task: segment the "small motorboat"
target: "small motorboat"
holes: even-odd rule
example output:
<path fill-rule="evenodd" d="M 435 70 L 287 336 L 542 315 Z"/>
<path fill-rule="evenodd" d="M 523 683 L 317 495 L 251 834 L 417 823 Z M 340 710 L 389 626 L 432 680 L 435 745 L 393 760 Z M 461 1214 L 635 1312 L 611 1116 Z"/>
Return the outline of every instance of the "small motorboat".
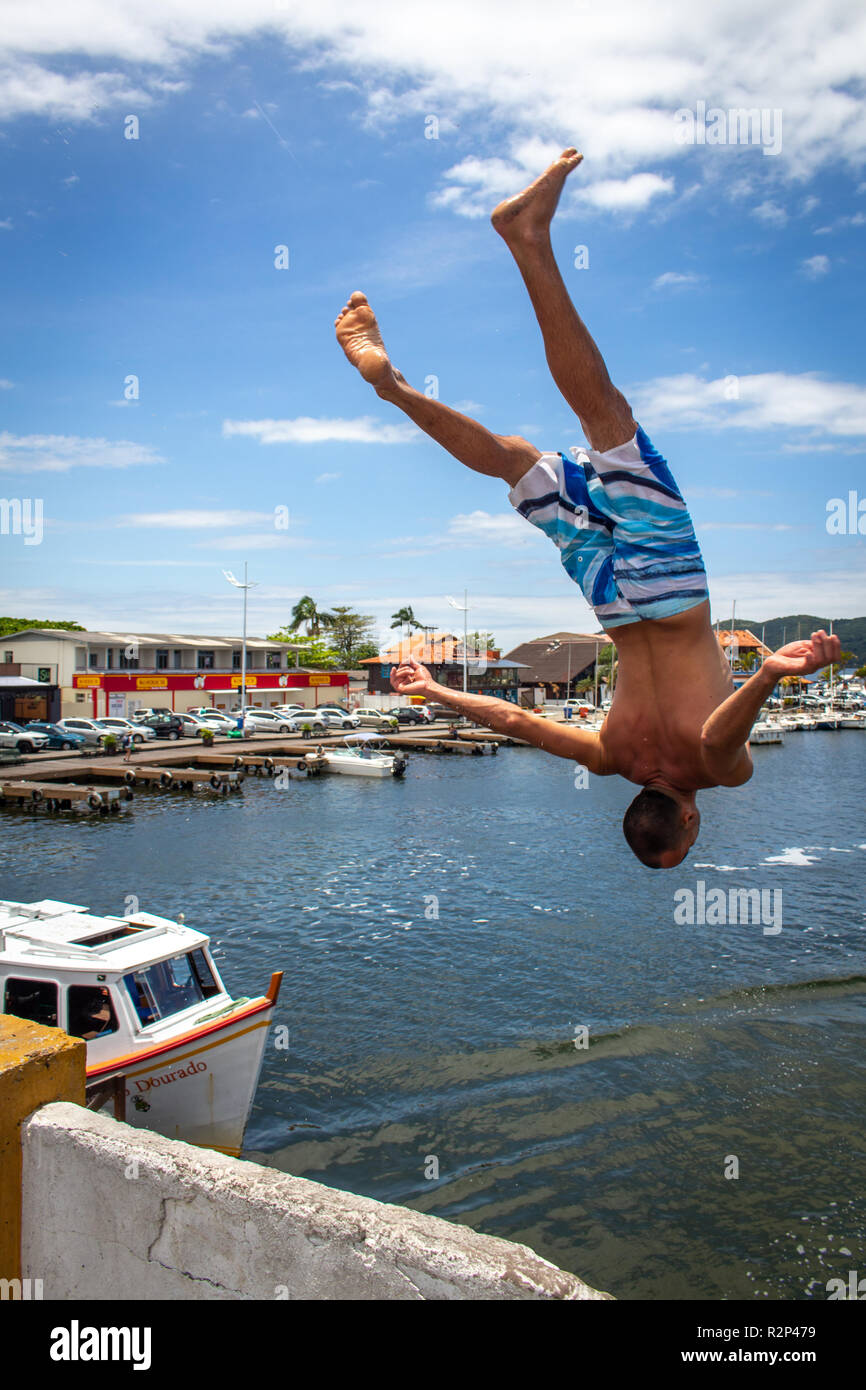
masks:
<path fill-rule="evenodd" d="M 767 720 L 756 722 L 749 735 L 749 742 L 750 746 L 769 744 L 784 744 L 783 730 Z"/>
<path fill-rule="evenodd" d="M 400 777 L 404 775 L 409 759 L 400 752 L 386 752 L 381 749 L 382 735 L 367 731 L 362 731 L 344 737 L 342 747 L 328 748 L 321 746 L 317 749 L 317 757 L 324 761 L 327 771 L 349 775 L 372 777 Z"/>
<path fill-rule="evenodd" d="M 183 924 L 142 911 L 125 917 L 93 915 L 83 906 L 51 900 L 28 903 L 0 901 L 0 1010 L 85 1040 L 88 1095 L 96 1091 L 95 1107 L 117 1112 L 117 1095 L 126 1123 L 238 1156 L 258 1081 L 267 1034 L 283 974 L 274 972 L 266 996 L 233 999 L 225 988 L 211 954 L 208 936 Z"/>

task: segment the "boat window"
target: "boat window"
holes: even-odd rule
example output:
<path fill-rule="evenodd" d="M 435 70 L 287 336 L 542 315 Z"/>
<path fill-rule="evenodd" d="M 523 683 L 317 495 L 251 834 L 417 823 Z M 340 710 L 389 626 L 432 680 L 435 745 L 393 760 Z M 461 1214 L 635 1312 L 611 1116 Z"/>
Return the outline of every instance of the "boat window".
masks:
<path fill-rule="evenodd" d="M 206 997 L 189 957 L 185 955 L 164 961 L 125 975 L 124 980 L 141 1022 L 145 1026 L 158 1020 L 168 1017 L 201 1001 Z"/>
<path fill-rule="evenodd" d="M 132 925 L 126 924 L 102 933 L 81 938 L 75 939 L 71 944 L 81 945 L 89 948 L 93 948 L 124 937 L 147 929 L 146 925 Z"/>
<path fill-rule="evenodd" d="M 72 1036 L 90 1040 L 117 1032 L 118 1024 L 109 990 L 104 986 L 75 985 L 67 989 L 67 1032 Z"/>
<path fill-rule="evenodd" d="M 4 1012 L 49 1027 L 58 1027 L 58 986 L 50 981 L 16 978 L 8 978 L 4 989 Z"/>
<path fill-rule="evenodd" d="M 221 992 L 221 988 L 215 978 L 203 949 L 199 949 L 187 954 L 202 991 L 203 997 L 208 998 Z"/>

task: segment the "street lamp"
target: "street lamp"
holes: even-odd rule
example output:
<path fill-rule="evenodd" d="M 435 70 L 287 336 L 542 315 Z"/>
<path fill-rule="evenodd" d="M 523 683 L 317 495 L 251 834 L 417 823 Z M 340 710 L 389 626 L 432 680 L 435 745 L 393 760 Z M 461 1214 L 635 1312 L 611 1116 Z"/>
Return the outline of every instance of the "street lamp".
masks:
<path fill-rule="evenodd" d="M 460 605 L 451 596 L 446 596 L 448 602 L 454 609 L 464 612 L 464 633 L 463 656 L 463 691 L 467 694 L 468 688 L 468 671 L 467 652 L 468 632 L 467 628 L 469 607 L 468 604 L 468 592 L 464 589 L 464 605 Z"/>
<path fill-rule="evenodd" d="M 250 588 L 258 586 L 256 581 L 248 581 L 247 574 L 247 561 L 244 565 L 244 582 L 238 581 L 230 571 L 222 571 L 226 580 L 235 587 L 243 590 L 243 626 L 242 649 L 241 700 L 241 729 L 243 729 L 243 723 L 246 705 L 246 686 L 247 652 L 246 638 L 247 628 L 247 592 Z"/>

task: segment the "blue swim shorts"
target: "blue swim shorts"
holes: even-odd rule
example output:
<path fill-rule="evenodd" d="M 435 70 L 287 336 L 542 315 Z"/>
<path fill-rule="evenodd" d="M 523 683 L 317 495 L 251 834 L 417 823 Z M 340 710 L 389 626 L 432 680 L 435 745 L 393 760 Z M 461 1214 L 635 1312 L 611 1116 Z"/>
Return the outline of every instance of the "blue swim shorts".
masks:
<path fill-rule="evenodd" d="M 581 589 L 604 629 L 640 621 L 668 617 L 708 600 L 706 572 L 689 512 L 667 464 L 638 425 L 635 436 L 625 444 L 602 453 L 581 447 L 571 450 L 573 459 L 561 453 L 544 453 L 509 492 L 509 499 L 517 511 L 551 538 L 560 550 L 563 567 Z"/>

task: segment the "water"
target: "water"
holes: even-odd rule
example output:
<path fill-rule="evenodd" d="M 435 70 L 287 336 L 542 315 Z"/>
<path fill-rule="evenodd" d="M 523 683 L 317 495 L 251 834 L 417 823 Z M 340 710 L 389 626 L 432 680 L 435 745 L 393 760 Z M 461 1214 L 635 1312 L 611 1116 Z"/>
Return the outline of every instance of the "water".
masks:
<path fill-rule="evenodd" d="M 269 1046 L 247 1138 L 247 1156 L 274 1167 L 515 1239 L 619 1298 L 826 1298 L 826 1280 L 866 1270 L 862 1034 L 866 1013 L 864 772 L 866 739 L 853 732 L 790 735 L 785 746 L 756 749 L 756 776 L 743 788 L 701 794 L 702 835 L 684 866 L 665 873 L 643 869 L 631 856 L 618 826 L 632 791 L 614 778 L 575 788 L 573 766 L 528 749 L 503 749 L 496 758 L 413 758 L 405 782 L 323 777 L 278 788 L 250 778 L 241 797 L 141 793 L 130 816 L 103 820 L 3 814 L 0 896 L 27 900 L 49 896 L 120 914 L 133 894 L 144 907 L 209 931 L 228 987 L 238 994 L 261 994 L 274 967 L 287 971 L 276 1020 L 290 1026 L 289 1050 Z M 783 929 L 776 935 L 759 922 L 687 926 L 674 921 L 675 891 L 755 886 L 781 894 Z"/>

